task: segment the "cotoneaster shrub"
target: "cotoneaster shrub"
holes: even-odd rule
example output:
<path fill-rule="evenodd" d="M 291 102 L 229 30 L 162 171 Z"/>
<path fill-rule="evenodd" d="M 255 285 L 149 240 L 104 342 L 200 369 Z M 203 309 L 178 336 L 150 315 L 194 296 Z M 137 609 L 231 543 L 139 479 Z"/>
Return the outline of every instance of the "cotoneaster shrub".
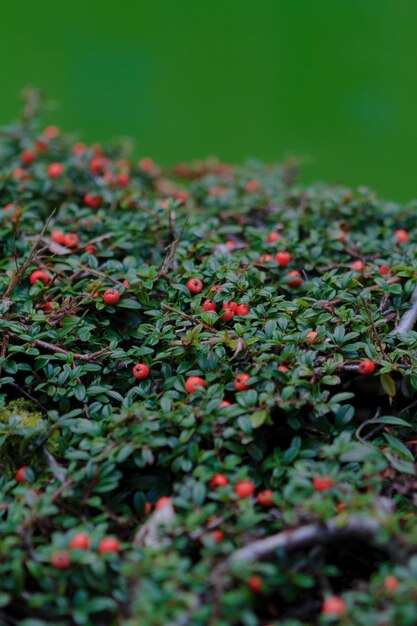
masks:
<path fill-rule="evenodd" d="M 416 203 L 401 206 L 379 200 L 371 190 L 320 185 L 297 186 L 293 165 L 265 166 L 254 162 L 236 168 L 210 161 L 165 172 L 148 158 L 132 163 L 124 146 L 87 146 L 40 122 L 36 94 L 29 94 L 21 121 L 3 130 L 0 147 L 0 308 L 1 407 L 0 412 L 0 620 L 6 625 L 232 625 L 387 624 L 414 625 L 417 620 L 416 438 L 417 332 L 391 333 L 410 304 L 416 281 Z"/>

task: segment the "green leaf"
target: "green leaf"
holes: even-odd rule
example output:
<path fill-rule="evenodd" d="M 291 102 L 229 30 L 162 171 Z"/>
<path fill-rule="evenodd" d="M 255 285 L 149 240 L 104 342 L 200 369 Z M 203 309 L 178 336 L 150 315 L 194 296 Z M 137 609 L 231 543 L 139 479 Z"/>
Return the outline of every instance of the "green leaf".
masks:
<path fill-rule="evenodd" d="M 381 384 L 386 394 L 391 397 L 395 397 L 396 393 L 396 386 L 394 381 L 392 378 L 389 374 L 383 373 L 385 374 L 381 374 L 380 378 Z"/>

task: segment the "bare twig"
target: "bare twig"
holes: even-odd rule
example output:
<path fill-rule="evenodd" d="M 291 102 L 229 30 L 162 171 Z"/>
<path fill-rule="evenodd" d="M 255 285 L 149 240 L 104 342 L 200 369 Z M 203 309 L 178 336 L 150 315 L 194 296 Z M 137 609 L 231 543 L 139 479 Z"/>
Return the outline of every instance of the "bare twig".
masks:
<path fill-rule="evenodd" d="M 412 330 L 417 320 L 417 286 L 416 286 L 411 296 L 410 301 L 411 307 L 405 312 L 401 318 L 399 323 L 390 333 L 390 335 L 395 335 L 404 332 Z"/>
<path fill-rule="evenodd" d="M 404 557 L 403 551 L 391 539 L 379 540 L 378 535 L 383 526 L 382 522 L 374 517 L 353 515 L 346 518 L 338 517 L 332 519 L 325 523 L 313 523 L 293 529 L 289 529 L 268 537 L 255 541 L 236 551 L 214 568 L 210 578 L 213 594 L 211 599 L 205 598 L 204 603 L 216 601 L 216 597 L 220 597 L 222 590 L 231 585 L 231 581 L 225 579 L 233 570 L 245 563 L 262 560 L 281 550 L 287 553 L 310 548 L 319 545 L 325 545 L 348 539 L 358 539 L 376 544 L 386 550 L 395 561 L 403 563 Z M 195 599 L 193 608 L 183 613 L 176 621 L 171 623 L 170 626 L 188 626 L 192 621 L 196 609 L 203 603 L 202 597 Z"/>
<path fill-rule="evenodd" d="M 38 253 L 39 248 L 42 244 L 45 233 L 53 216 L 55 213 L 56 209 L 54 209 L 47 219 L 45 224 L 40 234 L 35 238 L 33 242 L 31 251 L 26 261 L 24 261 L 22 265 L 18 267 L 16 271 L 13 275 L 11 280 L 5 292 L 3 293 L 2 298 L 4 300 L 9 298 L 18 284 L 20 279 L 31 264 L 32 264 Z"/>
<path fill-rule="evenodd" d="M 64 484 L 65 478 L 66 480 L 66 475 L 62 467 L 56 460 L 54 456 L 48 451 L 46 447 L 44 447 L 43 452 L 48 466 L 51 472 L 55 479 Z"/>
<path fill-rule="evenodd" d="M 168 501 L 160 508 L 155 510 L 146 523 L 141 526 L 136 533 L 133 540 L 133 546 L 136 547 L 143 545 L 154 547 L 160 547 L 166 544 L 166 539 L 159 537 L 159 527 L 162 525 L 171 523 L 175 518 L 175 511 L 170 501 Z"/>
<path fill-rule="evenodd" d="M 368 516 L 364 517 L 352 515 L 343 521 L 337 517 L 324 524 L 314 523 L 299 527 L 295 529 L 288 529 L 276 534 L 254 542 L 236 551 L 227 559 L 213 570 L 213 581 L 220 574 L 228 571 L 240 563 L 261 560 L 280 549 L 288 552 L 307 548 L 319 544 L 323 545 L 344 539 L 356 538 L 368 541 L 377 542 L 377 534 L 383 526 L 378 519 Z M 397 557 L 401 560 L 399 553 Z"/>
<path fill-rule="evenodd" d="M 186 217 L 178 235 L 167 248 L 167 253 L 165 258 L 158 272 L 157 278 L 159 279 L 162 275 L 165 275 L 167 271 L 171 268 L 175 261 L 176 252 L 178 245 L 188 221 L 188 217 Z M 170 232 L 173 227 L 171 223 L 172 216 L 170 210 L 169 216 Z"/>
<path fill-rule="evenodd" d="M 104 348 L 96 352 L 92 353 L 85 353 L 85 354 L 73 352 L 66 350 L 58 345 L 49 343 L 39 339 L 32 339 L 28 341 L 24 341 L 24 343 L 28 343 L 47 350 L 58 353 L 64 354 L 78 360 L 87 361 L 93 361 L 109 353 L 111 351 L 107 348 Z M 18 334 L 10 333 L 10 336 L 14 337 L 19 338 Z"/>
<path fill-rule="evenodd" d="M 184 319 L 193 323 L 194 324 L 201 324 L 205 330 L 207 330 L 212 333 L 216 333 L 215 329 L 208 325 L 202 322 L 196 320 L 191 316 L 187 314 L 164 303 L 162 303 L 162 307 L 174 313 L 175 313 L 183 319 Z"/>

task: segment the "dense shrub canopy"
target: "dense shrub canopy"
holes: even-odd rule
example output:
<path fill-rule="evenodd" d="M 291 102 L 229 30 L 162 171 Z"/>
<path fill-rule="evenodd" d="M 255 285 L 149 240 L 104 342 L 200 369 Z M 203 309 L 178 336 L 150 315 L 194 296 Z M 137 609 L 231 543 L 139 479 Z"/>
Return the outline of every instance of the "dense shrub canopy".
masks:
<path fill-rule="evenodd" d="M 27 101 L 22 121 L 3 130 L 0 148 L 0 283 L 1 433 L 0 618 L 5 625 L 196 625 L 349 624 L 416 624 L 417 589 L 415 471 L 415 397 L 417 386 L 417 335 L 409 322 L 393 333 L 403 313 L 413 304 L 416 258 L 416 205 L 401 206 L 381 201 L 368 189 L 350 190 L 340 186 L 296 186 L 294 165 L 232 167 L 209 161 L 164 172 L 149 159 L 131 163 L 124 145 L 86 146 L 39 122 L 32 99 Z"/>

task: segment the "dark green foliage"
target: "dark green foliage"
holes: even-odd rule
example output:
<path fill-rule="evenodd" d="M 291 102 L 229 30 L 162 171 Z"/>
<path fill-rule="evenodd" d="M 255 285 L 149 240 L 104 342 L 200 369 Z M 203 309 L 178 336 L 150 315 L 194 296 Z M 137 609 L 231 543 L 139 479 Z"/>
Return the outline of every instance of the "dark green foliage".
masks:
<path fill-rule="evenodd" d="M 164 174 L 150 163 L 129 164 L 121 147 L 91 148 L 74 155 L 71 138 L 44 138 L 28 105 L 22 122 L 4 130 L 0 150 L 0 191 L 1 393 L 0 614 L 4 624 L 28 626 L 115 624 L 252 626 L 274 624 L 293 626 L 330 622 L 320 613 L 324 595 L 341 595 L 347 604 L 342 624 L 416 624 L 417 568 L 413 553 L 416 546 L 414 400 L 417 387 L 417 332 L 389 335 L 408 306 L 415 285 L 416 255 L 415 204 L 403 207 L 378 200 L 367 188 L 351 191 L 342 187 L 296 187 L 291 166 L 265 167 L 253 162 L 237 169 L 210 162 Z M 319 541 L 295 551 L 282 549 L 228 568 L 226 559 L 237 549 L 278 532 L 318 522 L 346 525 L 352 515 L 378 524 L 375 536 L 335 537 L 330 546 Z M 60 571 L 51 565 L 51 556 L 67 546 L 76 531 L 88 532 L 91 549 L 71 551 L 71 566 Z M 156 529 L 147 509 L 163 496 L 170 496 L 169 522 Z M 222 322 L 222 304 L 231 301 L 249 304 L 250 314 Z M 77 233 L 80 243 L 72 249 L 50 241 L 52 231 Z M 120 539 L 121 553 L 100 555 L 96 548 L 105 535 Z M 260 256 L 285 250 L 292 254 L 288 268 L 281 268 L 274 260 L 259 264 Z M 239 480 L 254 481 L 255 496 L 240 501 L 233 490 Z M 188 376 L 204 377 L 206 387 L 190 395 L 184 389 Z M 260 507 L 255 494 L 265 488 L 274 491 L 274 506 Z M 36 150 L 35 161 L 16 174 L 22 149 Z M 18 484 L 14 474 L 20 466 L 30 466 L 34 482 Z M 131 373 L 137 361 L 150 366 L 150 376 L 138 382 Z M 249 389 L 237 392 L 232 381 L 239 372 L 250 374 Z M 356 365 L 366 359 L 377 365 L 372 376 L 360 376 Z M 185 285 L 192 276 L 203 280 L 204 291 L 194 296 Z M 105 304 L 102 293 L 113 287 L 122 295 L 117 305 Z M 38 268 L 47 272 L 51 282 L 30 284 L 30 274 Z M 51 180 L 46 167 L 54 161 L 64 164 L 64 174 Z M 256 595 L 246 584 L 252 574 L 262 577 L 262 592 Z M 217 472 L 228 476 L 228 486 L 213 489 L 209 482 Z M 399 227 L 409 231 L 410 241 L 399 245 L 393 235 Z M 92 209 L 85 202 L 85 193 L 101 196 L 101 207 Z M 290 286 L 288 273 L 297 269 L 304 280 L 299 287 Z M 398 590 L 390 592 L 383 581 L 388 574 L 398 577 Z M 104 156 L 104 174 L 91 172 L 91 161 Z M 314 488 L 314 478 L 328 478 L 331 486 L 322 492 Z M 204 300 L 217 302 L 217 313 L 203 311 Z M 151 526 L 152 540 L 140 538 L 145 523 Z M 351 269 L 357 259 L 365 262 L 363 273 Z M 281 233 L 277 242 L 266 242 L 272 230 Z M 213 528 L 224 532 L 221 542 L 214 541 Z M 379 275 L 381 264 L 390 266 L 389 274 Z M 314 343 L 307 340 L 310 331 L 318 332 Z M 23 425 L 22 414 L 34 418 Z M 116 178 L 126 170 L 129 180 Z M 209 290 L 221 283 L 221 292 Z M 219 408 L 224 399 L 232 406 Z"/>

